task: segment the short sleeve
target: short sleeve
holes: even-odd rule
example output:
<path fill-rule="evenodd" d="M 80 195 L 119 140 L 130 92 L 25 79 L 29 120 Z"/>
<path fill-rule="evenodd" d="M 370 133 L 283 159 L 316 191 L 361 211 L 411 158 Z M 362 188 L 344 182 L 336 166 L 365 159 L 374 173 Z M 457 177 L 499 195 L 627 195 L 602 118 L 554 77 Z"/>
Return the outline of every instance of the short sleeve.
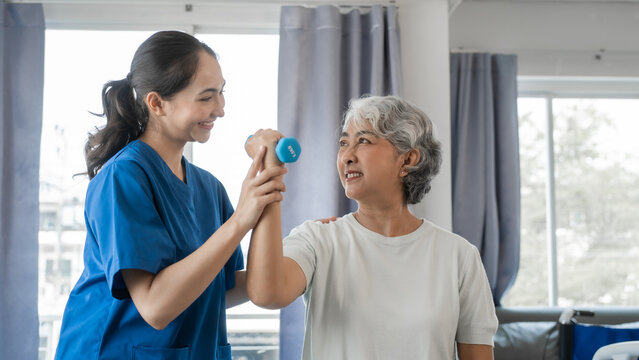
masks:
<path fill-rule="evenodd" d="M 225 290 L 227 291 L 235 287 L 235 272 L 244 269 L 244 264 L 243 253 L 241 247 L 242 246 L 238 246 L 234 252 L 225 265 Z"/>
<path fill-rule="evenodd" d="M 306 292 L 310 287 L 317 264 L 317 250 L 314 244 L 313 239 L 314 239 L 312 230 L 310 228 L 312 224 L 312 221 L 308 221 L 293 229 L 289 235 L 283 241 L 283 255 L 292 259 L 298 264 L 304 273 L 306 280 Z"/>
<path fill-rule="evenodd" d="M 101 261 L 112 295 L 119 299 L 128 298 L 129 294 L 121 275 L 121 269 L 139 269 L 154 273 L 175 262 L 176 254 L 175 245 L 170 237 L 156 208 L 149 180 L 143 169 L 134 161 L 118 161 L 100 172 L 91 182 L 88 189 L 86 205 L 87 223 L 99 246 Z"/>
<path fill-rule="evenodd" d="M 493 338 L 498 326 L 498 321 L 496 315 L 491 291 L 479 253 L 475 246 L 471 246 L 465 257 L 460 282 L 460 288 L 459 292 L 460 300 L 460 311 L 456 339 L 457 342 L 468 344 L 481 344 L 493 346 Z"/>

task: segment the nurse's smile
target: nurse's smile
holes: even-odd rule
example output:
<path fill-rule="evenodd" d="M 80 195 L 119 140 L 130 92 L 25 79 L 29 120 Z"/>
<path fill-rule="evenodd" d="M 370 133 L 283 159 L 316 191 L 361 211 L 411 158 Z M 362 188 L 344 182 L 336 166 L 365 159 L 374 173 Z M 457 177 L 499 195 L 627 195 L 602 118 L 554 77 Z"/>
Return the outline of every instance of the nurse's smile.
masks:
<path fill-rule="evenodd" d="M 214 126 L 214 120 L 210 120 L 212 121 L 205 121 L 199 122 L 197 123 L 199 127 L 209 130 L 211 130 Z"/>

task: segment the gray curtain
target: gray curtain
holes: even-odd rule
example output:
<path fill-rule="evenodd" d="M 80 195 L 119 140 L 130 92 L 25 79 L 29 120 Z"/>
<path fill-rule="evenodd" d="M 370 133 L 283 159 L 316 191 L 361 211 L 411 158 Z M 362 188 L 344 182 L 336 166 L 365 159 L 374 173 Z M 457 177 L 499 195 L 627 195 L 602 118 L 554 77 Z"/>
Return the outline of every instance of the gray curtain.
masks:
<path fill-rule="evenodd" d="M 349 99 L 365 94 L 378 95 L 401 95 L 400 49 L 396 7 L 375 5 L 366 9 L 354 9 L 347 13 L 341 13 L 338 7 L 330 6 L 321 6 L 314 8 L 292 6 L 281 8 L 278 102 L 278 127 L 285 135 L 297 137 L 302 146 L 300 161 L 289 166 L 290 171 L 286 178 L 287 191 L 283 208 L 283 230 L 285 234 L 305 220 L 342 215 L 356 209 L 356 205 L 345 197 L 336 169 L 337 132 Z M 299 299 L 281 312 L 280 359 L 300 359 L 304 330 L 304 305 Z"/>
<path fill-rule="evenodd" d="M 0 3 L 0 28 L 0 149 L 0 303 L 0 359 L 38 359 L 39 330 L 37 309 L 38 281 L 38 271 L 39 159 L 42 113 L 44 62 L 44 16 L 41 4 L 10 4 Z"/>
<path fill-rule="evenodd" d="M 503 295 L 513 283 L 519 267 L 520 221 L 520 183 L 517 103 L 517 60 L 515 55 L 494 55 L 482 53 L 451 54 L 450 64 L 451 78 L 451 112 L 453 211 L 453 231 L 473 243 L 480 251 L 493 294 L 495 304 L 499 305 Z"/>

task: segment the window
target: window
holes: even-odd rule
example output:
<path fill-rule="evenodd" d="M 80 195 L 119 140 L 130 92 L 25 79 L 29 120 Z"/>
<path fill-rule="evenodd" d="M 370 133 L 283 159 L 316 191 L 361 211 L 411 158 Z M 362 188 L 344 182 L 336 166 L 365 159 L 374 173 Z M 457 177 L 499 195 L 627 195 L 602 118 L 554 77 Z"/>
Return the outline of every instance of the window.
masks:
<path fill-rule="evenodd" d="M 103 31 L 47 30 L 45 48 L 45 76 L 43 128 L 41 150 L 39 258 L 39 301 L 40 335 L 39 360 L 52 359 L 58 342 L 62 314 L 69 294 L 83 270 L 83 250 L 86 234 L 83 213 L 88 177 L 73 175 L 86 171 L 83 151 L 88 132 L 104 123 L 104 119 L 90 114 L 102 112 L 100 91 L 105 81 L 123 78 L 129 71 L 130 62 L 136 49 L 152 33 L 145 31 Z M 187 154 L 195 164 L 210 171 L 223 182 L 234 206 L 239 196 L 240 186 L 250 163 L 242 148 L 247 136 L 259 128 L 276 128 L 278 35 L 197 35 L 219 54 L 223 73 L 227 81 L 225 117 L 216 122 L 211 138 L 208 143 L 187 148 Z M 228 328 L 234 359 L 274 359 L 278 357 L 279 331 L 279 312 L 264 310 L 248 304 L 228 310 Z M 248 250 L 246 239 L 242 243 L 245 254 Z"/>
<path fill-rule="evenodd" d="M 639 144 L 635 137 L 639 130 L 639 99 L 622 96 L 583 94 L 576 96 L 555 91 L 551 95 L 528 94 L 519 96 L 519 119 L 522 213 L 520 270 L 512 289 L 504 296 L 503 303 L 507 306 L 527 305 L 538 306 L 639 306 L 639 275 L 636 271 L 639 252 L 639 223 L 636 218 L 639 211 Z"/>

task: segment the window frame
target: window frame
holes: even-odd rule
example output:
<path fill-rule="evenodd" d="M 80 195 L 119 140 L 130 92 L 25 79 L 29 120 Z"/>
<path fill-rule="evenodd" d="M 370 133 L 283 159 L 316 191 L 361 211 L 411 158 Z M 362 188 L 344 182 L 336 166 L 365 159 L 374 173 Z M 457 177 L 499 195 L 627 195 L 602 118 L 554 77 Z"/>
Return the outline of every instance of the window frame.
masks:
<path fill-rule="evenodd" d="M 639 77 L 563 77 L 541 76 L 518 76 L 517 80 L 518 86 L 518 98 L 525 97 L 543 98 L 546 106 L 545 121 L 546 181 L 546 238 L 548 269 L 548 307 L 558 307 L 558 296 L 557 241 L 555 179 L 554 142 L 553 132 L 554 128 L 554 121 L 552 100 L 566 98 L 601 99 L 639 99 Z"/>

